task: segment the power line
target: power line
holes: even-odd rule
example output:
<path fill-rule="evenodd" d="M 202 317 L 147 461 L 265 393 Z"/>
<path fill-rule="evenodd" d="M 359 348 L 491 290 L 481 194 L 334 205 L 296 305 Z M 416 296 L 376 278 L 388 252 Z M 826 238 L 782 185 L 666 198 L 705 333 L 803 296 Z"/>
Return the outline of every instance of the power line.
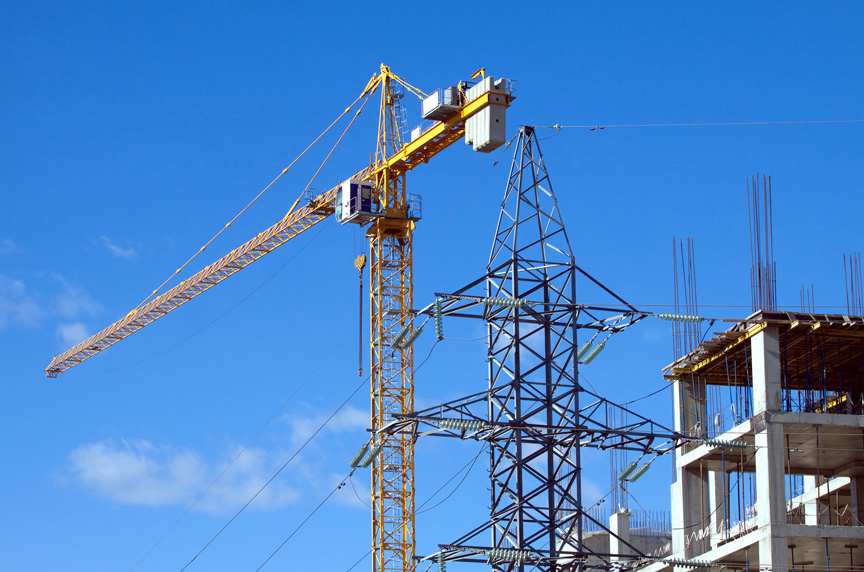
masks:
<path fill-rule="evenodd" d="M 354 396 L 364 385 L 369 379 L 368 375 L 337 408 L 291 456 L 276 472 L 240 509 L 193 557 L 180 571 L 181 572 L 185 570 L 198 558 L 221 534 L 260 494 L 297 456 Z"/>
<path fill-rule="evenodd" d="M 255 572 L 259 572 L 275 555 L 311 518 L 331 497 L 337 491 L 345 485 L 345 481 L 349 480 L 355 469 L 352 469 L 346 477 L 338 482 L 339 483 L 312 511 L 288 536 L 264 561 L 256 570 Z"/>
<path fill-rule="evenodd" d="M 864 119 L 851 119 L 849 120 L 809 120 L 787 121 L 765 121 L 743 122 L 709 122 L 687 123 L 665 123 L 643 124 L 568 125 L 534 126 L 534 129 L 552 129 L 559 131 L 566 129 L 575 129 L 602 130 L 608 128 L 637 128 L 660 127 L 705 127 L 728 126 L 758 126 L 781 125 L 807 125 L 830 124 L 849 124 L 864 123 Z"/>
<path fill-rule="evenodd" d="M 485 443 L 484 445 L 475 457 L 462 467 L 449 479 L 417 508 L 416 514 L 427 512 L 439 506 L 448 500 L 465 481 L 482 453 L 487 449 Z M 468 467 L 463 477 L 452 491 L 443 499 L 434 505 L 423 511 L 420 510 L 430 501 L 466 468 Z"/>
<path fill-rule="evenodd" d="M 225 466 L 219 474 L 205 489 L 186 509 L 165 532 L 136 563 L 130 570 L 130 572 L 136 569 L 188 514 L 260 436 L 291 402 L 297 394 L 306 384 L 342 343 L 353 328 L 352 326 L 313 369 L 294 391 L 258 430 L 231 461 Z"/>

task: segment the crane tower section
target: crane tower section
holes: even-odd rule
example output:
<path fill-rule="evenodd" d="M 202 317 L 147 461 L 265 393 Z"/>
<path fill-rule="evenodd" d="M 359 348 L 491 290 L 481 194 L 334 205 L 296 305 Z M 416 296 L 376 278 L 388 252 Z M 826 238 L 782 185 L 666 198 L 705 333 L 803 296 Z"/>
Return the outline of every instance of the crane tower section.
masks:
<path fill-rule="evenodd" d="M 469 89 L 466 82 L 436 92 L 424 98 L 421 107 L 424 119 L 437 121 L 428 130 L 414 129 L 410 143 L 402 142 L 404 130 L 400 85 L 387 76 L 383 83 L 379 129 L 377 164 L 374 170 L 374 191 L 367 206 L 378 212 L 359 214 L 354 220 L 369 216 L 367 235 L 370 241 L 371 327 L 370 336 L 372 429 L 381 451 L 373 466 L 371 487 L 373 519 L 373 570 L 377 572 L 414 570 L 415 525 L 414 464 L 414 441 L 411 432 L 388 433 L 380 430 L 395 417 L 414 411 L 413 352 L 412 344 L 401 341 L 411 327 L 413 300 L 413 232 L 419 215 L 414 198 L 406 192 L 405 173 L 400 157 L 418 157 L 425 161 L 418 149 L 444 148 L 463 136 L 468 122 L 483 114 L 499 119 L 497 123 L 486 121 L 475 124 L 472 142 L 476 151 L 490 152 L 504 143 L 504 137 L 493 131 L 493 124 L 504 128 L 504 113 L 509 102 L 508 90 L 507 80 L 493 81 L 490 76 Z M 486 113 L 492 107 L 501 107 L 501 114 Z"/>

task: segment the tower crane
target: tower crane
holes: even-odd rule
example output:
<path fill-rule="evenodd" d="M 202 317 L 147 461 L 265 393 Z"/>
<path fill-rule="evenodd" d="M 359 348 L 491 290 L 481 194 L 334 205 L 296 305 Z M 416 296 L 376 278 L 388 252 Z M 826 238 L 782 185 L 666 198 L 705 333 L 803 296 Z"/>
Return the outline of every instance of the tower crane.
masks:
<path fill-rule="evenodd" d="M 369 240 L 370 282 L 371 427 L 379 454 L 372 463 L 372 547 L 374 572 L 414 570 L 415 521 L 413 440 L 409 432 L 389 434 L 380 430 L 393 415 L 406 415 L 413 411 L 413 349 L 400 341 L 411 328 L 413 293 L 413 232 L 420 217 L 419 198 L 406 193 L 406 173 L 430 159 L 463 137 L 476 151 L 489 153 L 505 143 L 506 110 L 514 98 L 510 80 L 496 80 L 480 69 L 467 80 L 427 95 L 407 83 L 382 64 L 379 72 L 372 77 L 356 102 L 380 92 L 378 131 L 375 153 L 368 166 L 327 192 L 302 194 L 281 220 L 163 294 L 135 308 L 123 318 L 60 355 L 55 356 L 44 371 L 52 378 L 155 321 L 333 214 L 341 224 L 362 224 Z M 421 98 L 423 119 L 435 122 L 427 129 L 416 128 L 407 141 L 402 97 L 405 89 Z"/>

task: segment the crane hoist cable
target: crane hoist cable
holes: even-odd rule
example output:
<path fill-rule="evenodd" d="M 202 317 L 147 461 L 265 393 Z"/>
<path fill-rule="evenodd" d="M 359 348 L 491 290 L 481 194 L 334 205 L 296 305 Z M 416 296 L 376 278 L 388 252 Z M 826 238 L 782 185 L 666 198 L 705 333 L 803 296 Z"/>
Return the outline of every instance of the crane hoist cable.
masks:
<path fill-rule="evenodd" d="M 359 336 L 359 357 L 358 376 L 362 376 L 363 370 L 362 360 L 363 356 L 362 347 L 363 349 L 363 299 L 364 295 L 363 284 L 363 275 L 367 260 L 365 253 L 363 253 L 356 257 L 354 264 L 355 268 L 357 268 L 359 277 L 359 326 L 358 330 Z"/>
<path fill-rule="evenodd" d="M 337 123 L 366 95 L 367 102 L 371 93 L 367 88 L 354 101 L 285 168 L 225 225 L 170 276 L 129 312 L 131 314 L 143 306 L 188 265 L 228 228 L 285 174 Z M 302 192 L 287 213 L 286 218 L 296 207 L 302 196 Z M 343 132 L 340 142 L 345 133 Z M 308 191 L 309 185 L 305 187 Z"/>

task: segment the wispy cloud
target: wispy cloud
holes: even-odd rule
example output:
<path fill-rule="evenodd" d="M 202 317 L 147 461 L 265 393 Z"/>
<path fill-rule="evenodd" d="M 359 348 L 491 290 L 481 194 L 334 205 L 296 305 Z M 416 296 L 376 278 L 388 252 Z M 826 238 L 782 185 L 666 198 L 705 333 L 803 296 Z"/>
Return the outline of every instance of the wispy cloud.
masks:
<path fill-rule="evenodd" d="M 153 506 L 190 505 L 221 471 L 220 467 L 207 462 L 195 451 L 167 446 L 158 447 L 145 440 L 107 440 L 78 446 L 68 457 L 75 480 L 99 496 L 124 504 Z M 195 505 L 195 510 L 213 513 L 221 513 L 238 508 L 247 502 L 267 481 L 275 471 L 278 461 L 270 454 L 260 449 L 247 449 L 234 463 L 229 471 L 212 486 L 202 500 Z M 274 509 L 285 505 L 298 498 L 298 492 L 286 485 L 274 482 L 258 496 L 252 506 L 259 509 Z"/>
<path fill-rule="evenodd" d="M 85 325 L 81 322 L 75 322 L 71 323 L 62 323 L 58 325 L 56 332 L 60 337 L 64 347 L 68 347 L 73 346 L 88 338 L 90 335 Z"/>
<path fill-rule="evenodd" d="M 125 248 L 125 249 L 113 243 L 109 237 L 103 235 L 100 238 L 105 247 L 114 255 L 120 258 L 130 258 L 134 257 L 136 253 L 133 247 Z"/>
<path fill-rule="evenodd" d="M 18 251 L 20 247 L 11 239 L 7 238 L 0 241 L 0 255 L 7 255 Z"/>
<path fill-rule="evenodd" d="M 324 429 L 334 432 L 359 431 L 368 427 L 370 422 L 369 413 L 349 405 L 345 407 L 331 419 Z M 283 420 L 291 427 L 291 439 L 292 445 L 296 446 L 306 441 L 322 424 L 329 416 L 321 414 L 305 416 L 292 414 L 283 416 Z"/>
<path fill-rule="evenodd" d="M 282 418 L 290 429 L 288 440 L 292 445 L 289 450 L 271 450 L 251 447 L 243 450 L 236 446 L 221 458 L 209 461 L 194 450 L 167 445 L 157 446 L 144 439 L 107 440 L 79 445 L 69 455 L 69 473 L 74 481 L 100 497 L 124 504 L 156 506 L 176 505 L 189 506 L 194 502 L 194 510 L 217 514 L 225 513 L 241 507 L 257 493 L 328 417 L 309 410 L 306 415 L 293 415 Z M 313 445 L 305 449 L 277 479 L 267 485 L 250 506 L 267 510 L 281 507 L 335 485 L 345 474 L 334 472 L 330 465 L 333 455 L 332 447 L 318 447 Z M 368 413 L 348 405 L 325 426 L 328 433 L 358 432 L 358 444 L 368 435 L 363 431 L 369 424 Z M 346 491 L 340 503 L 347 506 L 362 507 L 362 503 Z M 369 495 L 368 488 L 354 482 L 362 499 Z M 356 444 L 352 441 L 344 447 L 353 448 Z M 340 456 L 349 456 L 346 449 Z M 206 490 L 205 494 L 196 502 L 199 495 Z M 230 468 L 222 473 L 230 461 Z"/>
<path fill-rule="evenodd" d="M 102 306 L 95 300 L 81 287 L 69 281 L 61 275 L 56 273 L 51 275 L 52 279 L 59 284 L 62 288 L 61 292 L 55 295 L 51 301 L 50 306 L 51 314 L 70 319 L 98 315 L 102 310 Z"/>
<path fill-rule="evenodd" d="M 70 282 L 58 274 L 49 274 L 47 284 L 43 275 L 38 288 L 34 291 L 22 280 L 0 274 L 0 330 L 15 326 L 36 327 L 46 320 L 59 318 L 68 321 L 59 325 L 56 331 L 62 338 L 73 337 L 83 329 L 80 319 L 100 315 L 103 311 L 103 307 L 80 287 Z"/>
<path fill-rule="evenodd" d="M 34 326 L 46 313 L 34 296 L 29 293 L 23 281 L 9 278 L 0 274 L 0 330 L 10 326 L 17 325 Z"/>

